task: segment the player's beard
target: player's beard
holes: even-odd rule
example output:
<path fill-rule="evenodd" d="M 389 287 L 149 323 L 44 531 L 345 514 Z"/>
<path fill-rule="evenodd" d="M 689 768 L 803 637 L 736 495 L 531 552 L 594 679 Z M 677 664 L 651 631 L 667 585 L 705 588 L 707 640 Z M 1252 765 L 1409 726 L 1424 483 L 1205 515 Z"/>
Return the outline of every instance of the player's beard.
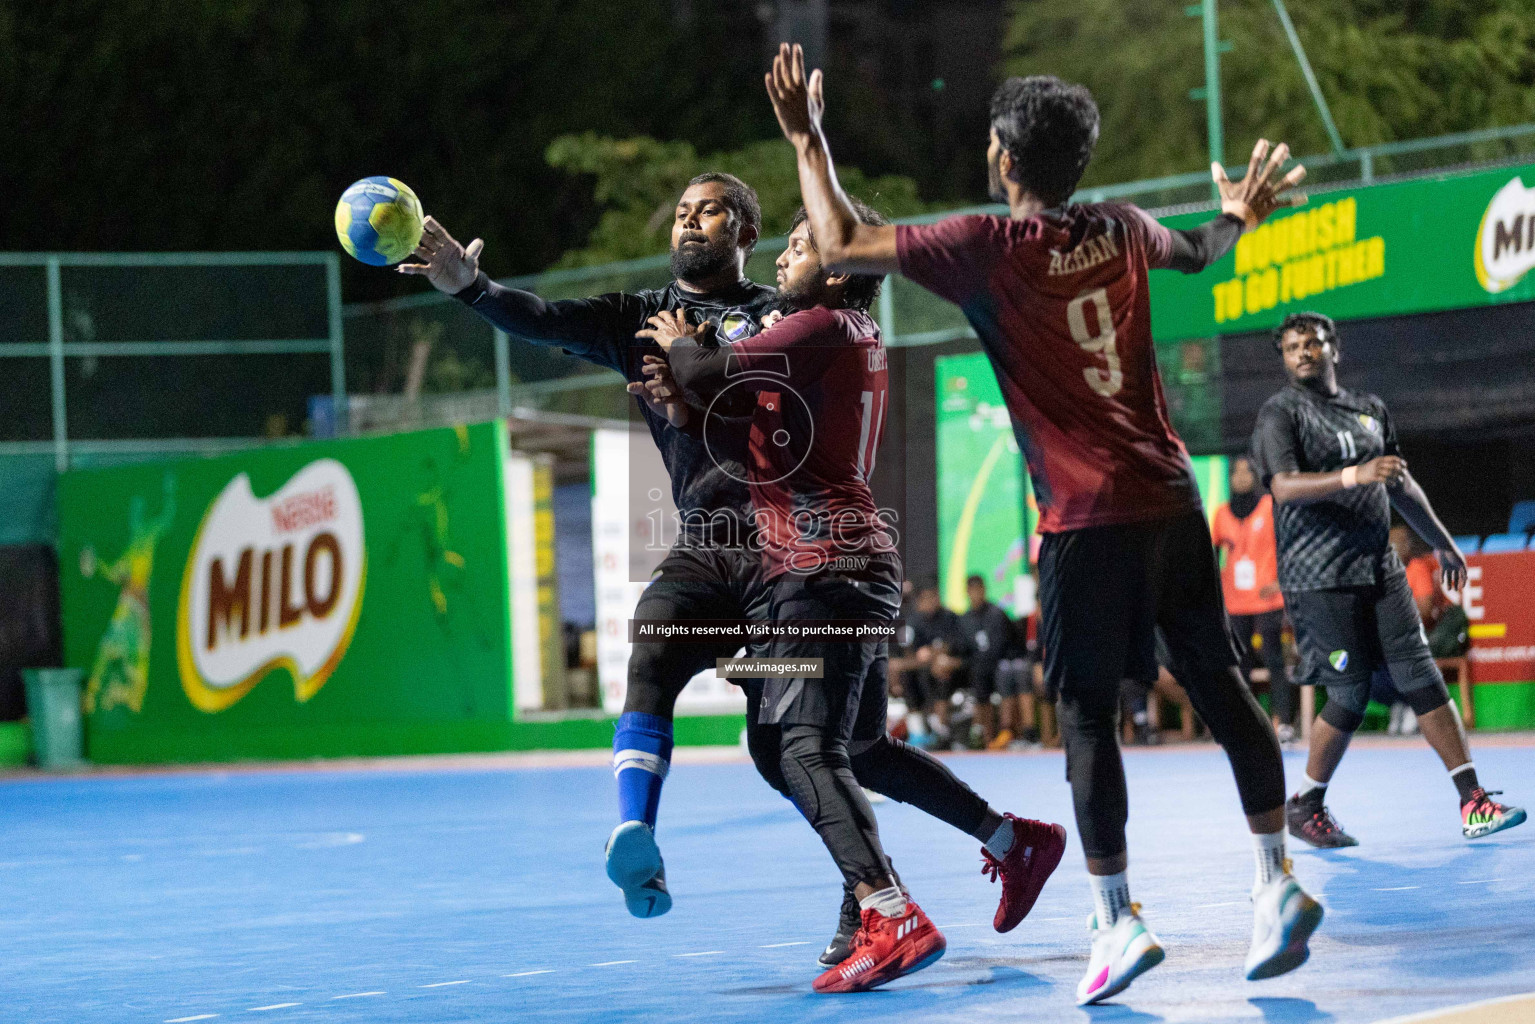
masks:
<path fill-rule="evenodd" d="M 735 258 L 736 243 L 734 239 L 720 239 L 711 240 L 704 239 L 692 245 L 686 240 L 672 249 L 670 255 L 670 269 L 674 278 L 686 282 L 712 277 L 731 266 Z"/>
<path fill-rule="evenodd" d="M 825 280 L 824 275 L 811 274 L 795 283 L 787 283 L 778 289 L 774 308 L 785 315 L 811 308 L 821 302 L 825 292 Z"/>

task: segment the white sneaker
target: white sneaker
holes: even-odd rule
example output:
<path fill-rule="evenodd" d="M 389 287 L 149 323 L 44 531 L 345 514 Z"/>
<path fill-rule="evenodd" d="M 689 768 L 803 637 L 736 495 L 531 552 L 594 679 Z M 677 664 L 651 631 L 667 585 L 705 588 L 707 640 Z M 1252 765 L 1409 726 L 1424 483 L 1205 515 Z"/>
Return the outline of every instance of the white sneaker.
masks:
<path fill-rule="evenodd" d="M 1166 953 L 1139 916 L 1140 904 L 1131 904 L 1130 913 L 1122 916 L 1108 929 L 1097 929 L 1096 914 L 1089 916 L 1088 927 L 1092 934 L 1092 945 L 1088 970 L 1077 987 L 1078 1005 L 1089 1005 L 1114 996 L 1126 989 L 1134 979 L 1163 961 Z"/>
<path fill-rule="evenodd" d="M 1246 961 L 1246 979 L 1252 981 L 1276 977 L 1300 967 L 1309 957 L 1308 940 L 1321 922 L 1324 914 L 1323 907 L 1302 889 L 1292 875 L 1286 873 L 1253 893 L 1254 929 L 1251 949 Z"/>
<path fill-rule="evenodd" d="M 609 877 L 623 892 L 627 908 L 633 916 L 643 918 L 661 916 L 671 909 L 672 899 L 667 888 L 663 861 L 650 826 L 640 821 L 628 821 L 620 824 L 611 834 L 606 847 L 606 871 Z"/>

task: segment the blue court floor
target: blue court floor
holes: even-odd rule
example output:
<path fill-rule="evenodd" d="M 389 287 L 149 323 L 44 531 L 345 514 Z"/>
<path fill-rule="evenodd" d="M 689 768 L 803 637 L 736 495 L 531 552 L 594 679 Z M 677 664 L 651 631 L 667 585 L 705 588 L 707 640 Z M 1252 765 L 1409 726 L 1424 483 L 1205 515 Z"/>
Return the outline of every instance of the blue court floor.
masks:
<path fill-rule="evenodd" d="M 1454 789 L 1421 741 L 1354 749 L 1333 785 L 1330 804 L 1363 845 L 1346 853 L 1295 852 L 1296 871 L 1328 907 L 1309 965 L 1266 984 L 1241 981 L 1253 860 L 1223 756 L 1210 746 L 1130 752 L 1132 888 L 1169 958 L 1111 1005 L 1081 1011 L 1071 996 L 1085 965 L 1088 894 L 1059 754 L 958 756 L 950 763 L 1001 808 L 1065 822 L 1073 835 L 1066 858 L 1028 921 L 1006 937 L 990 929 L 997 889 L 982 877 L 976 842 L 900 804 L 878 807 L 888 847 L 914 895 L 949 937 L 949 954 L 934 967 L 873 994 L 814 996 L 815 957 L 834 927 L 839 893 L 834 867 L 806 825 L 742 763 L 679 763 L 667 785 L 659 833 L 677 905 L 661 920 L 631 920 L 602 870 L 601 847 L 614 818 L 611 774 L 603 767 L 533 768 L 483 764 L 8 780 L 0 784 L 0 1020 L 22 1024 L 160 1024 L 164 1022 L 754 1022 L 1268 1022 L 1272 1024 L 1358 1024 L 1535 988 L 1535 824 L 1472 845 L 1460 838 Z M 1488 743 L 1475 749 L 1482 780 L 1535 803 L 1535 747 Z M 1286 755 L 1292 787 L 1302 770 L 1301 754 Z"/>

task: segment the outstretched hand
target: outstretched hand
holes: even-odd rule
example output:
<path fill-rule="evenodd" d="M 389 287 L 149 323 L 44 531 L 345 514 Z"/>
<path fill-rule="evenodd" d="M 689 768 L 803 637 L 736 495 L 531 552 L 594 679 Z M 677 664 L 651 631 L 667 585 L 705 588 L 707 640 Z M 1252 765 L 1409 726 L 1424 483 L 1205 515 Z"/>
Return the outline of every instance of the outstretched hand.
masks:
<path fill-rule="evenodd" d="M 1440 564 L 1443 584 L 1447 591 L 1458 592 L 1465 586 L 1468 576 L 1467 563 L 1464 556 L 1456 546 L 1446 549 L 1441 549 L 1435 552 Z"/>
<path fill-rule="evenodd" d="M 781 43 L 771 71 L 765 75 L 765 83 L 781 128 L 786 138 L 797 147 L 808 144 L 820 133 L 822 118 L 825 110 L 822 73 L 818 68 L 807 76 L 802 46 Z"/>
<path fill-rule="evenodd" d="M 1301 205 L 1306 202 L 1305 194 L 1287 192 L 1305 179 L 1305 166 L 1297 165 L 1276 182 L 1275 176 L 1290 155 L 1289 147 L 1282 142 L 1270 153 L 1270 142 L 1261 138 L 1253 149 L 1246 174 L 1240 181 L 1231 182 L 1220 162 L 1211 163 L 1212 178 L 1220 191 L 1222 212 L 1240 217 L 1250 232 L 1276 210 Z"/>
<path fill-rule="evenodd" d="M 479 271 L 478 260 L 484 246 L 483 239 L 476 238 L 466 246 L 460 244 L 430 215 L 423 220 L 423 235 L 413 254 L 427 262 L 397 265 L 397 272 L 410 275 L 425 276 L 435 289 L 452 295 L 474 284 Z"/>

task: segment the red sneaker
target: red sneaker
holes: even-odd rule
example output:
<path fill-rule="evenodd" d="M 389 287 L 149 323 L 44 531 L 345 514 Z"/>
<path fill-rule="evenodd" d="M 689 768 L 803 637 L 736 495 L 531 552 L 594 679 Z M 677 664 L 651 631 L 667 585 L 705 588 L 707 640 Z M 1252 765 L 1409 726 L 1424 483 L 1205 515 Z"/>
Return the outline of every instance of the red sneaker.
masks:
<path fill-rule="evenodd" d="M 1002 893 L 994 919 L 994 929 L 999 932 L 1007 932 L 1017 926 L 1030 912 L 1046 882 L 1058 865 L 1066 845 L 1066 831 L 1062 825 L 1021 818 L 1011 814 L 1005 814 L 1014 824 L 1014 841 L 1006 856 L 999 860 L 983 848 L 983 874 L 989 874 L 994 883 L 1000 876 L 1002 884 Z"/>
<path fill-rule="evenodd" d="M 937 961 L 946 950 L 946 940 L 916 903 L 908 901 L 905 913 L 898 917 L 888 918 L 875 909 L 862 910 L 862 925 L 853 937 L 850 954 L 846 960 L 820 975 L 813 983 L 814 990 L 821 993 L 839 993 L 864 991 L 924 968 Z"/>

